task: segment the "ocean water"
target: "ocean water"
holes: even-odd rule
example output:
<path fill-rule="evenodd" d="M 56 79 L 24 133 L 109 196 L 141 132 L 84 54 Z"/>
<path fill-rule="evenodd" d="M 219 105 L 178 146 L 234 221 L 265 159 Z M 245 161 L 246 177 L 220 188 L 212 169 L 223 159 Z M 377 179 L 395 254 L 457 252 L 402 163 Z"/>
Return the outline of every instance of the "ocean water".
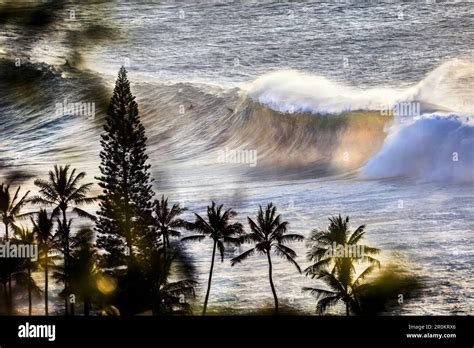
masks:
<path fill-rule="evenodd" d="M 156 196 L 164 194 L 188 207 L 191 212 L 203 213 L 212 199 L 238 211 L 237 220 L 246 223 L 246 216 L 255 216 L 258 206 L 273 202 L 290 225 L 290 231 L 308 235 L 313 228 L 326 228 L 330 215 L 349 215 L 353 227 L 367 224 L 366 243 L 383 249 L 382 263 L 394 252 L 400 253 L 427 284 L 420 297 L 405 303 L 395 314 L 472 315 L 474 308 L 474 222 L 474 34 L 472 2 L 439 3 L 434 1 L 409 3 L 330 2 L 238 2 L 173 3 L 135 2 L 74 4 L 66 3 L 48 9 L 52 21 L 38 25 L 28 24 L 27 15 L 8 18 L 0 28 L 0 179 L 36 192 L 32 180 L 47 173 L 54 164 L 68 164 L 85 171 L 90 182 L 98 172 L 99 137 L 104 114 L 119 66 L 126 65 L 147 133 Z M 228 251 L 226 262 L 216 264 L 209 304 L 244 311 L 272 304 L 265 259 L 257 257 L 231 269 L 228 259 L 245 247 Z M 312 314 L 316 301 L 300 288 L 319 284 L 298 274 L 291 264 L 275 260 L 274 281 L 281 301 Z M 211 243 L 187 244 L 187 255 L 197 264 L 200 285 L 197 302 L 203 298 L 211 256 Z M 95 117 L 56 112 L 57 104 L 66 102 L 95 103 Z M 388 118 L 386 112 L 403 103 L 414 107 L 411 113 Z M 306 266 L 304 243 L 292 245 L 302 266 Z M 240 161 L 224 155 L 236 150 L 245 150 Z M 32 4 L 15 9 L 26 14 Z M 35 311 L 41 314 L 41 301 Z"/>

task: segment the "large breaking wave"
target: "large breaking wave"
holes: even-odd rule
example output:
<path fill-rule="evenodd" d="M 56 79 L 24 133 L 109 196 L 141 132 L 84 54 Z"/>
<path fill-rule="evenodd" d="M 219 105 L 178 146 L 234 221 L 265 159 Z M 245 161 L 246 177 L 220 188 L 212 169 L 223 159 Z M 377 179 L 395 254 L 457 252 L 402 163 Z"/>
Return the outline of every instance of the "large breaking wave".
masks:
<path fill-rule="evenodd" d="M 421 104 L 420 113 L 403 120 L 398 119 L 390 120 L 392 126 L 387 128 L 387 138 L 380 150 L 370 157 L 362 154 L 366 161 L 361 167 L 363 174 L 369 177 L 376 178 L 406 176 L 424 180 L 434 180 L 458 182 L 474 181 L 474 126 L 472 118 L 474 111 L 474 92 L 472 88 L 474 81 L 474 64 L 472 59 L 456 59 L 441 65 L 430 73 L 420 82 L 413 86 L 405 88 L 380 88 L 360 89 L 343 85 L 332 81 L 324 77 L 290 70 L 273 72 L 261 77 L 249 86 L 248 93 L 252 99 L 277 111 L 285 113 L 303 112 L 312 114 L 316 117 L 352 112 L 392 110 L 396 104 L 411 102 Z M 354 152 L 359 152 L 362 148 L 356 148 Z M 368 136 L 375 136 L 374 132 Z"/>
<path fill-rule="evenodd" d="M 294 71 L 278 71 L 258 78 L 246 88 L 227 88 L 187 83 L 164 83 L 153 81 L 134 83 L 133 87 L 147 131 L 151 162 L 167 168 L 177 165 L 217 168 L 217 152 L 225 148 L 235 149 L 240 148 L 256 150 L 258 154 L 258 166 L 254 168 L 245 167 L 245 171 L 264 179 L 270 174 L 279 176 L 314 177 L 345 173 L 356 174 L 359 170 L 364 176 L 374 178 L 406 176 L 427 180 L 456 181 L 474 181 L 474 132 L 469 110 L 472 106 L 472 90 L 468 86 L 473 80 L 472 61 L 458 61 L 443 64 L 415 86 L 404 88 L 382 88 L 360 89 L 340 84 L 325 78 Z M 76 165 L 87 167 L 92 172 L 97 168 L 98 136 L 107 102 L 107 91 L 112 89 L 111 81 L 89 76 L 91 72 L 83 72 L 64 68 L 45 74 L 45 66 L 39 66 L 40 74 L 33 74 L 26 84 L 21 75 L 21 88 L 4 85 L 5 101 L 0 117 L 3 127 L 0 131 L 4 156 L 0 162 L 1 167 L 47 170 L 54 162 L 73 159 Z M 57 118 L 52 116 L 54 104 L 65 100 L 96 101 L 98 115 L 94 121 L 68 116 Z M 401 120 L 381 114 L 380 109 L 391 107 L 399 101 L 415 101 L 421 104 L 420 117 Z M 32 93 L 24 95 L 25 85 Z M 133 71 L 129 77 L 134 82 Z"/>

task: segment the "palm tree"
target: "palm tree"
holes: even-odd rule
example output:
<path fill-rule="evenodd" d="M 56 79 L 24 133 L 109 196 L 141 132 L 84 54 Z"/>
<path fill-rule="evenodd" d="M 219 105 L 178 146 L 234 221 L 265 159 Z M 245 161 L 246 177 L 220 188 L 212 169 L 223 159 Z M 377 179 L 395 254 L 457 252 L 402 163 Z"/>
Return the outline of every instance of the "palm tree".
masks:
<path fill-rule="evenodd" d="M 45 288 L 44 292 L 45 310 L 45 315 L 48 316 L 48 291 L 49 271 L 49 267 L 54 265 L 53 258 L 49 256 L 50 251 L 57 247 L 58 247 L 57 235 L 52 233 L 54 223 L 53 220 L 54 216 L 49 216 L 47 210 L 42 209 L 37 213 L 36 217 L 31 219 L 33 226 L 33 230 L 39 243 L 42 254 L 41 264 L 44 270 L 44 276 Z"/>
<path fill-rule="evenodd" d="M 31 201 L 36 204 L 40 204 L 54 207 L 53 213 L 54 215 L 58 212 L 62 212 L 62 218 L 60 231 L 63 235 L 62 238 L 63 242 L 65 271 L 65 290 L 68 289 L 69 273 L 70 243 L 69 244 L 70 232 L 70 228 L 66 228 L 69 224 L 66 214 L 69 208 L 73 205 L 72 211 L 81 217 L 95 220 L 95 217 L 78 207 L 87 204 L 93 203 L 96 199 L 87 196 L 93 184 L 89 183 L 81 185 L 78 183 L 86 176 L 85 172 L 81 172 L 76 175 L 76 168 L 69 172 L 70 166 L 54 166 L 54 171 L 49 171 L 49 181 L 38 179 L 33 183 L 39 188 L 39 196 L 32 197 Z M 67 301 L 68 294 L 66 290 L 66 315 L 68 314 Z"/>
<path fill-rule="evenodd" d="M 195 297 L 195 290 L 196 282 L 191 279 L 186 279 L 173 282 L 168 281 L 177 255 L 176 251 L 171 253 L 162 248 L 154 251 L 152 261 L 153 263 L 152 272 L 154 288 L 153 299 L 153 315 L 184 314 L 190 314 L 192 313 L 190 304 L 184 299 L 187 297 Z"/>
<path fill-rule="evenodd" d="M 14 280 L 15 285 L 14 289 L 25 290 L 32 294 L 39 294 L 40 290 L 28 272 L 27 266 L 28 260 L 21 258 L 0 258 L 0 282 L 3 286 L 3 292 L 6 296 L 8 294 L 7 287 L 9 281 Z M 6 308 L 9 314 L 13 313 L 13 306 L 9 307 L 9 299 L 5 297 Z M 18 248 L 20 242 L 17 240 L 12 238 L 10 243 L 16 243 Z"/>
<path fill-rule="evenodd" d="M 346 315 L 349 316 L 351 311 L 356 313 L 360 313 L 360 306 L 357 295 L 359 289 L 361 285 L 361 281 L 373 271 L 375 264 L 368 267 L 356 277 L 356 279 L 347 284 L 345 278 L 343 281 L 334 273 L 324 270 L 318 271 L 317 279 L 320 279 L 329 286 L 330 290 L 318 288 L 313 288 L 307 287 L 303 288 L 303 291 L 310 292 L 318 300 L 316 308 L 317 314 L 322 315 L 328 308 L 336 305 L 340 301 L 344 302 L 346 310 Z"/>
<path fill-rule="evenodd" d="M 57 282 L 62 282 L 64 286 L 63 291 L 59 294 L 64 298 L 64 302 L 66 310 L 66 315 L 69 313 L 74 316 L 74 304 L 71 302 L 69 307 L 68 303 L 71 286 L 70 284 L 71 280 L 71 269 L 72 257 L 71 253 L 72 247 L 71 248 L 73 238 L 69 238 L 71 229 L 72 219 L 69 219 L 64 222 L 57 218 L 57 229 L 55 235 L 57 236 L 59 243 L 59 249 L 63 255 L 64 262 L 62 267 L 60 266 L 55 266 L 56 271 L 53 273 L 53 277 L 56 278 Z"/>
<path fill-rule="evenodd" d="M 3 306 L 0 306 L 1 311 L 0 312 L 1 316 L 7 314 L 11 316 L 13 309 L 10 304 L 10 299 L 9 295 L 11 291 L 9 292 L 8 288 L 9 282 L 12 278 L 12 274 L 14 274 L 19 271 L 21 267 L 21 263 L 22 259 L 16 258 L 0 258 L 0 281 L 2 284 L 2 288 L 3 296 L 4 300 L 5 312 L 3 310 Z"/>
<path fill-rule="evenodd" d="M 27 198 L 30 191 L 28 191 L 19 199 L 19 194 L 21 187 L 18 187 L 12 199 L 9 189 L 9 185 L 0 184 L 0 216 L 5 228 L 5 238 L 8 243 L 9 239 L 9 227 L 13 227 L 16 220 L 26 217 L 29 214 L 20 214 L 21 210 L 28 202 Z M 12 283 L 10 275 L 8 278 L 8 294 L 6 294 L 8 311 L 11 312 L 13 308 Z"/>
<path fill-rule="evenodd" d="M 19 200 L 19 192 L 22 187 L 18 187 L 12 199 L 9 190 L 9 185 L 5 186 L 4 184 L 0 184 L 0 212 L 1 218 L 5 228 L 5 233 L 6 241 L 10 240 L 9 239 L 9 227 L 14 227 L 14 224 L 17 219 L 26 217 L 29 214 L 20 214 L 21 209 L 28 203 L 27 197 L 31 191 L 27 191 Z"/>
<path fill-rule="evenodd" d="M 24 260 L 24 266 L 27 272 L 26 274 L 25 281 L 27 284 L 28 296 L 29 312 L 30 317 L 32 313 L 32 296 L 33 288 L 37 288 L 36 284 L 31 276 L 32 272 L 37 266 L 36 262 L 29 258 Z M 35 236 L 34 232 L 23 226 L 19 227 L 20 226 L 14 226 L 16 241 L 22 244 L 33 245 L 35 242 Z"/>
<path fill-rule="evenodd" d="M 181 236 L 181 232 L 176 229 L 187 227 L 187 222 L 179 218 L 180 215 L 188 209 L 184 208 L 181 208 L 179 204 L 173 204 L 170 210 L 168 203 L 168 198 L 163 197 L 162 195 L 161 200 L 155 200 L 154 205 L 155 205 L 154 216 L 155 223 L 158 228 L 158 236 L 161 236 L 163 243 L 164 253 L 169 248 L 170 244 L 170 237 L 175 237 L 177 238 Z"/>
<path fill-rule="evenodd" d="M 255 243 L 255 246 L 230 261 L 232 266 L 245 260 L 256 253 L 267 256 L 269 268 L 269 280 L 274 299 L 275 307 L 275 313 L 278 313 L 278 299 L 273 281 L 273 277 L 272 273 L 273 269 L 271 255 L 272 250 L 277 255 L 285 259 L 296 267 L 300 274 L 301 270 L 295 259 L 297 255 L 293 250 L 284 244 L 295 241 L 304 241 L 304 236 L 297 234 L 286 234 L 288 223 L 287 221 L 281 221 L 281 215 L 276 215 L 276 207 L 269 203 L 264 213 L 261 205 L 255 222 L 248 216 L 248 222 L 252 231 L 241 238 L 245 242 Z"/>
<path fill-rule="evenodd" d="M 357 262 L 367 262 L 372 265 L 380 265 L 379 261 L 371 256 L 380 253 L 379 249 L 358 243 L 363 239 L 365 232 L 365 225 L 360 225 L 352 234 L 349 228 L 349 217 L 343 219 L 340 214 L 339 216 L 329 218 L 330 224 L 327 230 L 319 230 L 315 229 L 312 231 L 308 241 L 308 246 L 310 249 L 307 254 L 308 260 L 314 263 L 305 269 L 305 274 L 313 277 L 317 275 L 319 270 L 324 269 L 328 266 L 331 268 L 331 272 L 355 272 L 353 264 Z M 347 254 L 341 257 L 334 253 L 336 247 L 344 247 L 347 246 L 353 250 L 357 250 L 362 251 L 362 254 Z"/>
<path fill-rule="evenodd" d="M 318 310 L 323 310 L 337 302 L 341 299 L 346 303 L 346 314 L 349 315 L 351 308 L 357 308 L 355 302 L 351 302 L 355 295 L 355 287 L 358 286 L 359 282 L 371 273 L 375 268 L 380 266 L 380 262 L 372 256 L 379 253 L 380 249 L 361 244 L 360 243 L 365 234 L 365 225 L 361 225 L 353 232 L 350 231 L 349 224 L 349 217 L 344 219 L 340 216 L 329 218 L 330 224 L 327 230 L 312 230 L 308 245 L 310 249 L 307 255 L 309 261 L 313 262 L 309 267 L 305 269 L 305 275 L 320 279 L 327 283 L 332 290 L 328 293 L 326 290 L 316 289 L 308 290 L 315 294 L 319 294 L 320 301 L 323 301 Z M 356 265 L 363 262 L 370 265 L 356 278 Z M 344 249 L 352 251 L 350 252 L 338 253 L 335 251 Z M 329 295 L 335 291 L 338 295 Z"/>
<path fill-rule="evenodd" d="M 93 299 L 96 298 L 99 292 L 96 285 L 97 277 L 99 273 L 98 262 L 98 256 L 97 251 L 93 243 L 94 236 L 92 230 L 88 228 L 85 228 L 80 230 L 74 238 L 72 238 L 71 249 L 73 250 L 71 260 L 71 290 L 83 301 L 84 315 L 89 316 Z"/>
<path fill-rule="evenodd" d="M 216 250 L 218 247 L 221 257 L 221 262 L 223 262 L 225 248 L 224 243 L 231 243 L 237 245 L 241 244 L 239 236 L 243 233 L 243 226 L 239 222 L 233 223 L 229 221 L 238 214 L 233 210 L 231 209 L 222 212 L 223 205 L 217 206 L 215 202 L 212 202 L 212 205 L 207 207 L 207 213 L 208 221 L 204 220 L 201 216 L 195 213 L 196 221 L 188 226 L 189 229 L 197 231 L 202 234 L 185 237 L 181 241 L 201 241 L 207 236 L 213 240 L 213 247 L 211 265 L 209 275 L 207 290 L 204 303 L 203 312 L 204 316 L 206 313 L 212 280 L 212 279 Z"/>

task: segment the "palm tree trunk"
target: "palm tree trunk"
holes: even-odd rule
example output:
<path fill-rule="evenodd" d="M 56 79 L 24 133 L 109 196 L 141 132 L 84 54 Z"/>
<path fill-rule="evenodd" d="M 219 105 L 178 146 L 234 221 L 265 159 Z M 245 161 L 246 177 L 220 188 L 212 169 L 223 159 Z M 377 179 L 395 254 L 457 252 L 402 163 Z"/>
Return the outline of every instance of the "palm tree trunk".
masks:
<path fill-rule="evenodd" d="M 7 313 L 11 315 L 12 314 L 13 306 L 12 284 L 12 278 L 10 273 L 8 276 L 8 284 L 7 301 Z M 5 227 L 5 232 L 6 240 L 8 243 L 9 239 L 9 232 L 8 223 L 4 223 Z"/>
<path fill-rule="evenodd" d="M 33 315 L 32 314 L 32 292 L 31 281 L 32 283 L 31 276 L 31 267 L 28 266 L 28 280 L 27 278 L 28 284 L 28 296 L 29 312 L 29 316 Z"/>
<path fill-rule="evenodd" d="M 350 304 L 346 303 L 346 316 L 350 316 L 349 305 Z"/>
<path fill-rule="evenodd" d="M 69 232 L 67 228 L 67 225 L 66 210 L 62 208 L 63 225 L 65 237 L 64 256 L 64 271 L 65 301 L 65 316 L 69 315 L 68 308 L 69 290 L 68 286 L 69 284 Z"/>
<path fill-rule="evenodd" d="M 7 281 L 5 281 L 3 282 L 4 298 L 5 303 L 5 307 L 8 311 L 8 296 Z M 7 313 L 8 315 L 8 312 Z"/>
<path fill-rule="evenodd" d="M 168 240 L 165 234 L 167 232 L 165 231 L 164 230 L 163 239 L 163 249 L 165 257 L 166 257 L 167 253 Z"/>
<path fill-rule="evenodd" d="M 48 316 L 48 258 L 46 255 L 45 263 L 46 261 L 45 270 L 45 315 Z"/>
<path fill-rule="evenodd" d="M 272 277 L 272 263 L 270 255 L 270 250 L 269 252 L 268 250 L 267 255 L 269 266 L 269 280 L 274 299 L 275 305 L 275 314 L 278 314 L 278 300 Z"/>
<path fill-rule="evenodd" d="M 8 276 L 8 306 L 7 306 L 9 315 L 10 314 L 12 314 L 13 310 L 13 301 L 12 284 L 12 278 L 10 273 Z"/>
<path fill-rule="evenodd" d="M 213 270 L 215 257 L 216 249 L 217 245 L 217 241 L 214 241 L 213 251 L 212 256 L 211 266 L 209 274 L 208 285 L 205 299 L 204 304 L 203 311 L 202 315 L 206 315 L 207 306 L 209 297 L 212 279 Z"/>

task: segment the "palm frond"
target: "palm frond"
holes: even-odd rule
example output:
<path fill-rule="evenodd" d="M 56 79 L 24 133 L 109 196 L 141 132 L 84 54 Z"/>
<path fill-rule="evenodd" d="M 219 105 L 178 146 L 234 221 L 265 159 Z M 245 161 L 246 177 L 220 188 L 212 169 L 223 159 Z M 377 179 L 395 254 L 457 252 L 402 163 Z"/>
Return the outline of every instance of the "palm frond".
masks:
<path fill-rule="evenodd" d="M 313 278 L 318 275 L 321 270 L 326 268 L 333 261 L 332 258 L 323 258 L 325 259 L 321 259 L 308 267 L 304 270 L 305 275 L 309 275 Z"/>
<path fill-rule="evenodd" d="M 346 291 L 344 285 L 337 279 L 335 275 L 331 273 L 326 270 L 321 270 L 318 275 L 316 279 L 320 279 L 326 283 L 330 288 L 334 290 L 334 292 L 338 292 L 342 294 L 347 292 Z"/>
<path fill-rule="evenodd" d="M 372 265 L 368 267 L 363 271 L 361 273 L 353 283 L 352 287 L 355 288 L 359 286 L 360 286 L 360 282 L 373 272 L 376 266 Z"/>
<path fill-rule="evenodd" d="M 379 260 L 367 255 L 365 256 L 363 256 L 362 259 L 363 261 L 368 263 L 377 267 L 380 267 L 380 262 Z"/>
<path fill-rule="evenodd" d="M 365 233 L 365 225 L 361 225 L 353 232 L 348 241 L 348 244 L 355 244 L 359 242 L 363 237 Z"/>
<path fill-rule="evenodd" d="M 284 258 L 289 262 L 295 266 L 299 273 L 301 273 L 301 269 L 297 262 L 293 258 L 296 257 L 296 253 L 291 249 L 281 244 L 276 244 L 278 245 L 274 245 L 274 249 L 277 255 Z"/>
<path fill-rule="evenodd" d="M 254 255 L 256 250 L 254 249 L 256 248 L 251 248 L 238 256 L 232 259 L 231 260 L 231 266 L 233 266 L 238 263 L 240 263 L 250 257 Z"/>
<path fill-rule="evenodd" d="M 321 315 L 325 313 L 326 312 L 328 308 L 335 306 L 341 300 L 340 296 L 334 295 L 335 296 L 331 296 L 325 297 L 319 300 L 316 306 L 316 310 L 317 314 Z"/>
<path fill-rule="evenodd" d="M 74 207 L 73 210 L 79 217 L 86 218 L 92 221 L 95 221 L 96 219 L 97 218 L 93 215 L 77 207 Z"/>
<path fill-rule="evenodd" d="M 301 242 L 305 240 L 304 236 L 297 234 L 285 234 L 279 237 L 279 241 L 280 243 L 295 242 Z"/>
<path fill-rule="evenodd" d="M 199 242 L 206 238 L 206 236 L 204 235 L 191 235 L 193 236 L 189 236 L 181 238 L 181 241 L 184 242 Z"/>
<path fill-rule="evenodd" d="M 308 287 L 303 287 L 302 290 L 304 292 L 309 292 L 310 294 L 318 299 L 324 297 L 330 296 L 334 296 L 336 293 L 333 291 L 325 289 Z"/>
<path fill-rule="evenodd" d="M 219 241 L 215 242 L 217 243 L 217 247 L 221 256 L 221 262 L 223 262 L 224 261 L 225 247 L 223 243 Z"/>
<path fill-rule="evenodd" d="M 33 204 L 38 204 L 49 206 L 54 205 L 55 203 L 53 200 L 44 198 L 39 196 L 34 196 L 30 198 L 29 202 Z"/>

